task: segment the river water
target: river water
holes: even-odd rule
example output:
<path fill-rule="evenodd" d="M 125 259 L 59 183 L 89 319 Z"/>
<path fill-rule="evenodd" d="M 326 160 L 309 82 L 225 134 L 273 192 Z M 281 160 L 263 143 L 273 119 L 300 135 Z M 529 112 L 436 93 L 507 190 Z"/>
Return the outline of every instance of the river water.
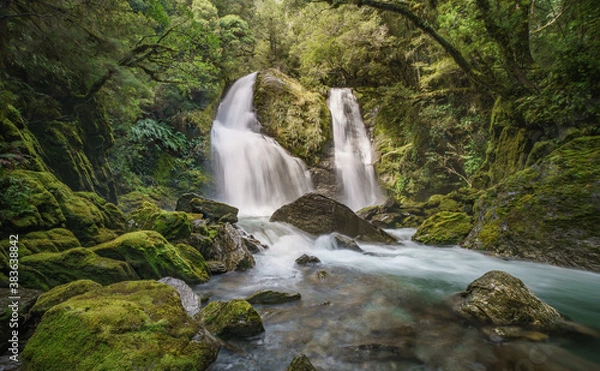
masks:
<path fill-rule="evenodd" d="M 232 272 L 212 278 L 209 282 L 195 287 L 197 293 L 212 300 L 244 299 L 259 290 L 274 290 L 302 294 L 302 300 L 281 305 L 255 305 L 263 320 L 266 332 L 251 339 L 232 340 L 209 370 L 285 370 L 295 356 L 304 353 L 321 370 L 600 370 L 600 340 L 551 337 L 545 342 L 496 342 L 455 317 L 444 302 L 447 297 L 465 289 L 470 282 L 491 270 L 503 270 L 519 278 L 540 298 L 574 321 L 598 329 L 600 325 L 600 274 L 528 262 L 504 260 L 457 247 L 433 247 L 411 242 L 414 229 L 389 230 L 398 240 L 393 244 L 359 244 L 363 252 L 336 249 L 332 235 L 312 236 L 285 224 L 268 222 L 268 217 L 276 208 L 313 188 L 304 164 L 284 151 L 276 141 L 260 133 L 260 125 L 252 109 L 252 88 L 257 74 L 253 74 L 236 81 L 221 104 L 211 135 L 217 182 L 222 191 L 221 199 L 240 208 L 239 227 L 252 234 L 269 248 L 255 255 L 256 267 L 245 272 Z M 303 254 L 316 255 L 322 263 L 299 267 L 294 260 Z M 352 113 L 348 104 L 332 103 L 338 93 L 349 99 L 347 90 L 334 92 L 330 107 Z M 352 192 L 346 194 L 346 202 L 356 207 L 376 201 L 357 200 Z"/>

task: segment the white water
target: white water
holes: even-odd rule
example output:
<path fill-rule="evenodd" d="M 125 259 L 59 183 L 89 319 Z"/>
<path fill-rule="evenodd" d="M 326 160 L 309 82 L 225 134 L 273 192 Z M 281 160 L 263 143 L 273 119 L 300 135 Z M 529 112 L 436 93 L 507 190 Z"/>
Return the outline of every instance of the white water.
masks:
<path fill-rule="evenodd" d="M 269 215 L 279 207 L 294 200 L 303 194 L 312 190 L 310 175 L 302 161 L 290 155 L 273 139 L 260 133 L 261 124 L 257 119 L 252 106 L 253 87 L 256 77 L 256 72 L 236 81 L 220 105 L 211 130 L 211 146 L 217 186 L 221 193 L 219 199 L 238 208 L 241 215 Z"/>
<path fill-rule="evenodd" d="M 373 151 L 362 120 L 358 103 L 350 89 L 346 88 L 335 88 L 330 90 L 328 103 L 332 116 L 336 171 L 341 181 L 342 187 L 341 201 L 355 211 L 368 206 L 383 203 L 384 197 L 377 180 L 373 165 L 372 155 Z"/>

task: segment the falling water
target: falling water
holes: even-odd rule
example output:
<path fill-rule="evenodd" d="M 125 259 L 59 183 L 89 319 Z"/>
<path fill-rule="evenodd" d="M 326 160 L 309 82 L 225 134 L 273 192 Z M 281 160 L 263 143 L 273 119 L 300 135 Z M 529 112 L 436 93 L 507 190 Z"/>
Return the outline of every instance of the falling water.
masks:
<path fill-rule="evenodd" d="M 312 189 L 310 176 L 302 161 L 288 154 L 275 140 L 260 133 L 261 124 L 257 119 L 252 107 L 253 86 L 256 79 L 256 72 L 236 81 L 220 105 L 211 132 L 211 143 L 217 183 L 223 201 L 239 208 L 242 215 L 269 215 L 280 206 L 293 200 Z"/>
<path fill-rule="evenodd" d="M 341 180 L 343 191 L 341 201 L 354 210 L 383 202 L 383 195 L 378 183 L 372 162 L 372 149 L 360 113 L 358 103 L 349 88 L 336 88 L 330 90 L 328 105 L 332 115 L 333 127 L 336 171 Z"/>

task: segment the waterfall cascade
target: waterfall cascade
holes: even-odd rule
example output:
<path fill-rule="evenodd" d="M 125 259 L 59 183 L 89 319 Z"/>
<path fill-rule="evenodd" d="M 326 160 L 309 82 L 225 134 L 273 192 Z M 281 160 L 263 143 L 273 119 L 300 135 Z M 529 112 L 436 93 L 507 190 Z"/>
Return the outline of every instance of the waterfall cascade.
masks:
<path fill-rule="evenodd" d="M 312 190 L 310 176 L 303 162 L 287 153 L 275 140 L 260 133 L 261 124 L 257 119 L 252 107 L 253 87 L 257 74 L 253 73 L 236 81 L 220 105 L 211 130 L 211 147 L 215 168 L 216 181 L 221 193 L 220 197 L 223 201 L 239 208 L 242 215 L 269 215 L 280 206 L 291 201 Z"/>
<path fill-rule="evenodd" d="M 336 171 L 341 181 L 342 187 L 341 201 L 354 210 L 384 202 L 384 196 L 378 183 L 372 162 L 372 148 L 362 120 L 358 103 L 350 89 L 346 88 L 335 88 L 330 90 L 328 105 L 332 115 Z"/>

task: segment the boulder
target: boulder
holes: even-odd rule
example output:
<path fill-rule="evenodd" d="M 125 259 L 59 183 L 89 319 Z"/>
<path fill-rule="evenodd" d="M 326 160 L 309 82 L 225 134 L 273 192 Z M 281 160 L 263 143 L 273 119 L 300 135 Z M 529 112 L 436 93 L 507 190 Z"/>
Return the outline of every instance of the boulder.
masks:
<path fill-rule="evenodd" d="M 193 228 L 188 216 L 185 212 L 171 212 L 162 210 L 154 204 L 149 202 L 145 202 L 139 207 L 128 215 L 128 224 L 131 231 L 136 230 L 154 230 L 164 236 L 167 240 L 172 241 L 184 239 L 190 236 Z"/>
<path fill-rule="evenodd" d="M 270 290 L 266 290 L 262 291 L 259 291 L 253 294 L 245 300 L 252 304 L 281 304 L 302 299 L 300 293 L 289 293 L 281 292 Z"/>
<path fill-rule="evenodd" d="M 321 262 L 318 258 L 314 256 L 310 256 L 306 254 L 304 254 L 295 260 L 296 265 L 297 264 L 300 265 L 304 265 L 320 263 Z"/>
<path fill-rule="evenodd" d="M 441 211 L 426 219 L 422 225 L 418 228 L 416 233 L 411 237 L 415 241 L 432 245 L 455 245 L 460 243 L 468 234 L 472 227 L 472 218 L 463 212 L 459 212 Z"/>
<path fill-rule="evenodd" d="M 304 231 L 317 235 L 337 232 L 356 239 L 370 241 L 389 243 L 393 243 L 397 240 L 385 232 L 359 217 L 348 207 L 332 199 L 316 193 L 310 193 L 303 196 L 291 203 L 283 206 L 274 212 L 270 219 L 271 222 L 286 222 Z"/>
<path fill-rule="evenodd" d="M 249 337 L 257 335 L 264 331 L 261 317 L 251 305 L 247 301 L 240 299 L 225 301 L 215 301 L 211 302 L 198 313 L 195 317 L 198 321 L 204 325 L 208 331 L 215 335 L 225 339 L 235 337 Z"/>
<path fill-rule="evenodd" d="M 75 296 L 80 295 L 103 286 L 98 283 L 88 279 L 84 279 L 57 286 L 41 295 L 37 300 L 29 312 L 31 316 L 40 320 L 43 314 L 53 307 Z"/>
<path fill-rule="evenodd" d="M 317 370 L 312 364 L 306 355 L 302 354 L 300 355 L 295 357 L 287 369 L 287 371 L 315 371 Z"/>
<path fill-rule="evenodd" d="M 32 322 L 27 320 L 27 314 L 43 292 L 38 290 L 19 287 L 18 293 L 20 298 L 18 301 L 18 308 L 11 306 L 14 301 L 12 297 L 11 289 L 7 288 L 0 288 L 0 341 L 9 346 L 3 346 L 0 350 L 0 355 L 7 353 L 12 344 L 9 343 L 9 340 L 12 336 L 12 330 L 17 330 L 19 333 L 19 339 L 22 345 L 26 339 L 25 336 L 32 326 Z M 15 318 L 16 318 L 19 328 L 11 327 Z M 2 368 L 0 363 L 0 370 Z"/>
<path fill-rule="evenodd" d="M 560 313 L 554 308 L 543 302 L 528 289 L 521 280 L 503 271 L 490 271 L 469 284 L 465 291 L 454 295 L 450 299 L 454 311 L 462 317 L 472 322 L 489 325 L 500 326 L 518 326 L 543 331 L 549 331 L 558 330 L 563 319 Z"/>
<path fill-rule="evenodd" d="M 338 233 L 334 233 L 332 236 L 335 247 L 339 249 L 344 249 L 359 252 L 363 252 L 363 251 L 358 245 L 355 240 L 352 239 Z"/>
<path fill-rule="evenodd" d="M 205 260 L 201 254 L 190 246 L 184 244 L 172 245 L 158 232 L 150 231 L 140 231 L 125 234 L 114 240 L 89 249 L 102 257 L 114 259 L 127 262 L 141 279 L 159 279 L 166 276 L 170 276 L 182 279 L 187 282 L 194 283 L 200 283 L 208 281 L 210 277 Z"/>
<path fill-rule="evenodd" d="M 181 301 L 181 303 L 187 314 L 191 316 L 195 315 L 200 309 L 201 303 L 201 298 L 183 281 L 179 279 L 171 277 L 165 277 L 157 281 L 169 285 L 176 289 L 179 294 Z"/>
<path fill-rule="evenodd" d="M 255 260 L 247 247 L 241 232 L 228 222 L 218 227 L 217 234 L 214 238 L 213 243 L 209 250 L 205 256 L 207 260 L 214 260 L 222 262 L 229 271 L 237 270 L 242 271 L 252 268 L 255 264 Z"/>
<path fill-rule="evenodd" d="M 205 198 L 198 194 L 194 193 L 187 193 L 178 198 L 176 209 L 178 211 L 184 211 L 190 213 L 200 213 L 206 218 L 214 222 L 225 222 L 234 223 L 238 221 L 237 215 L 239 211 L 237 208 L 220 202 Z"/>
<path fill-rule="evenodd" d="M 23 350 L 22 357 L 28 371 L 91 370 L 119 370 L 130 371 L 143 369 L 162 370 L 205 370 L 216 358 L 219 348 L 218 343 L 204 332 L 201 326 L 185 313 L 176 290 L 168 285 L 154 281 L 138 281 L 134 282 L 122 282 L 96 289 L 71 298 L 60 304 L 54 306 L 46 312 L 35 332 Z"/>
<path fill-rule="evenodd" d="M 104 285 L 127 280 L 135 280 L 140 278 L 128 263 L 99 255 L 87 248 L 75 248 L 57 253 L 40 253 L 27 256 L 20 259 L 19 272 L 20 286 L 37 289 L 48 290 L 57 286 L 81 279 L 89 279 Z"/>

